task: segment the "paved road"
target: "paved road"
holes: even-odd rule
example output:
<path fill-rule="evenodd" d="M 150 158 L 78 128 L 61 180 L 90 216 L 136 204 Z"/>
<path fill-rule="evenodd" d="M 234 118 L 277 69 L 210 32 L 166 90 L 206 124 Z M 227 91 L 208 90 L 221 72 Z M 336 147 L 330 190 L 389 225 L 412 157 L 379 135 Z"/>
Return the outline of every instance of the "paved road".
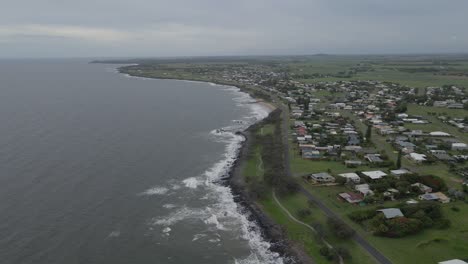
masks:
<path fill-rule="evenodd" d="M 392 262 L 388 259 L 381 253 L 375 248 L 371 245 L 361 236 L 356 232 L 352 238 L 360 245 L 381 264 L 391 264 Z M 330 209 L 319 199 L 313 195 L 307 190 L 304 187 L 300 186 L 300 190 L 308 199 L 308 200 L 312 202 L 318 207 L 329 217 L 337 218 L 343 221 L 339 216 Z"/>

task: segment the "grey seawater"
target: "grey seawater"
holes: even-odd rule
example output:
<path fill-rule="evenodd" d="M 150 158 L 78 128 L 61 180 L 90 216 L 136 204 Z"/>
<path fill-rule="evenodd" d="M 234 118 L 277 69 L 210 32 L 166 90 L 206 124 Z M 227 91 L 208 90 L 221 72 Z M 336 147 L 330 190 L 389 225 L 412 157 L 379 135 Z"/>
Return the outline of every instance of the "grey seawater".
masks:
<path fill-rule="evenodd" d="M 0 262 L 9 264 L 142 263 L 283 263 L 283 259 L 269 249 L 269 244 L 261 236 L 256 225 L 248 220 L 242 209 L 234 202 L 230 189 L 217 183 L 227 172 L 243 139 L 233 133 L 265 117 L 267 112 L 247 95 L 234 88 L 195 82 L 135 78 L 116 73 L 115 65 L 90 64 L 82 60 L 15 60 L 0 62 Z"/>

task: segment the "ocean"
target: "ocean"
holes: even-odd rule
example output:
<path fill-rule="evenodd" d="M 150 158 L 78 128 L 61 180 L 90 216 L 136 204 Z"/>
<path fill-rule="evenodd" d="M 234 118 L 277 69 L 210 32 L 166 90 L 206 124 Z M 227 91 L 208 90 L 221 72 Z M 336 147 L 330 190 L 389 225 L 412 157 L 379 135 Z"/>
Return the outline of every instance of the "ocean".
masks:
<path fill-rule="evenodd" d="M 197 82 L 149 79 L 126 76 L 117 72 L 116 65 L 90 64 L 86 60 L 0 60 L 0 262 L 8 264 L 151 263 L 283 263 L 283 259 L 276 253 L 269 250 L 270 244 L 262 237 L 258 226 L 248 219 L 248 212 L 235 203 L 230 188 L 221 183 L 234 161 L 244 137 L 235 134 L 267 116 L 268 110 L 258 104 L 248 95 L 233 87 Z"/>

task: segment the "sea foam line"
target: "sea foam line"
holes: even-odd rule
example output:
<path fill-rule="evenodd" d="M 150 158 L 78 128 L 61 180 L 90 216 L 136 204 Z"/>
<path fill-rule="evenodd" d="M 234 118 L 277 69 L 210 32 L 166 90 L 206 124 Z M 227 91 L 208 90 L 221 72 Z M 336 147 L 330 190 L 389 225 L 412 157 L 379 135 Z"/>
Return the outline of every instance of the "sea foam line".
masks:
<path fill-rule="evenodd" d="M 190 209 L 185 206 L 164 219 L 156 219 L 154 223 L 166 226 L 164 231 L 171 230 L 167 227 L 177 222 L 188 218 L 199 217 L 205 217 L 205 224 L 215 224 L 218 229 L 224 227 L 221 223 L 225 218 L 229 218 L 240 224 L 241 235 L 248 243 L 252 253 L 244 259 L 236 259 L 234 263 L 245 264 L 259 264 L 263 263 L 280 264 L 284 263 L 283 258 L 277 253 L 270 250 L 271 244 L 262 237 L 259 226 L 254 222 L 249 220 L 245 211 L 235 202 L 234 197 L 230 188 L 216 183 L 227 174 L 232 167 L 240 149 L 243 137 L 232 132 L 226 132 L 218 136 L 228 137 L 224 158 L 216 163 L 202 175 L 205 177 L 203 185 L 212 191 L 212 195 L 218 196 L 217 203 L 212 207 L 208 207 L 203 210 Z M 237 94 L 233 100 L 240 106 L 244 106 L 248 104 L 251 110 L 251 114 L 250 118 L 254 119 L 253 122 L 257 122 L 264 118 L 268 115 L 268 110 L 259 104 L 253 104 L 254 100 L 248 93 L 241 92 L 239 88 L 233 86 L 217 85 Z M 194 188 L 198 187 L 201 179 L 191 178 L 184 180 L 185 187 Z M 243 130 L 253 123 L 247 123 Z M 135 78 L 148 79 L 143 77 L 137 77 Z M 212 86 L 218 84 L 208 83 Z"/>

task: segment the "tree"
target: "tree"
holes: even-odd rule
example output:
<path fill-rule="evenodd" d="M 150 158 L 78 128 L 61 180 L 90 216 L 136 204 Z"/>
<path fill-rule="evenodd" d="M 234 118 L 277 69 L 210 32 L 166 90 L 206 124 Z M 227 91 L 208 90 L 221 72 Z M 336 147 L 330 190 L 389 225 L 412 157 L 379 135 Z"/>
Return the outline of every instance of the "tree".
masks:
<path fill-rule="evenodd" d="M 401 166 L 402 153 L 401 148 L 398 153 L 398 156 L 396 166 L 398 170 L 399 168 L 400 170 Z"/>
<path fill-rule="evenodd" d="M 366 136 L 366 140 L 369 141 L 370 141 L 372 134 L 372 126 L 370 125 L 367 126 Z"/>

